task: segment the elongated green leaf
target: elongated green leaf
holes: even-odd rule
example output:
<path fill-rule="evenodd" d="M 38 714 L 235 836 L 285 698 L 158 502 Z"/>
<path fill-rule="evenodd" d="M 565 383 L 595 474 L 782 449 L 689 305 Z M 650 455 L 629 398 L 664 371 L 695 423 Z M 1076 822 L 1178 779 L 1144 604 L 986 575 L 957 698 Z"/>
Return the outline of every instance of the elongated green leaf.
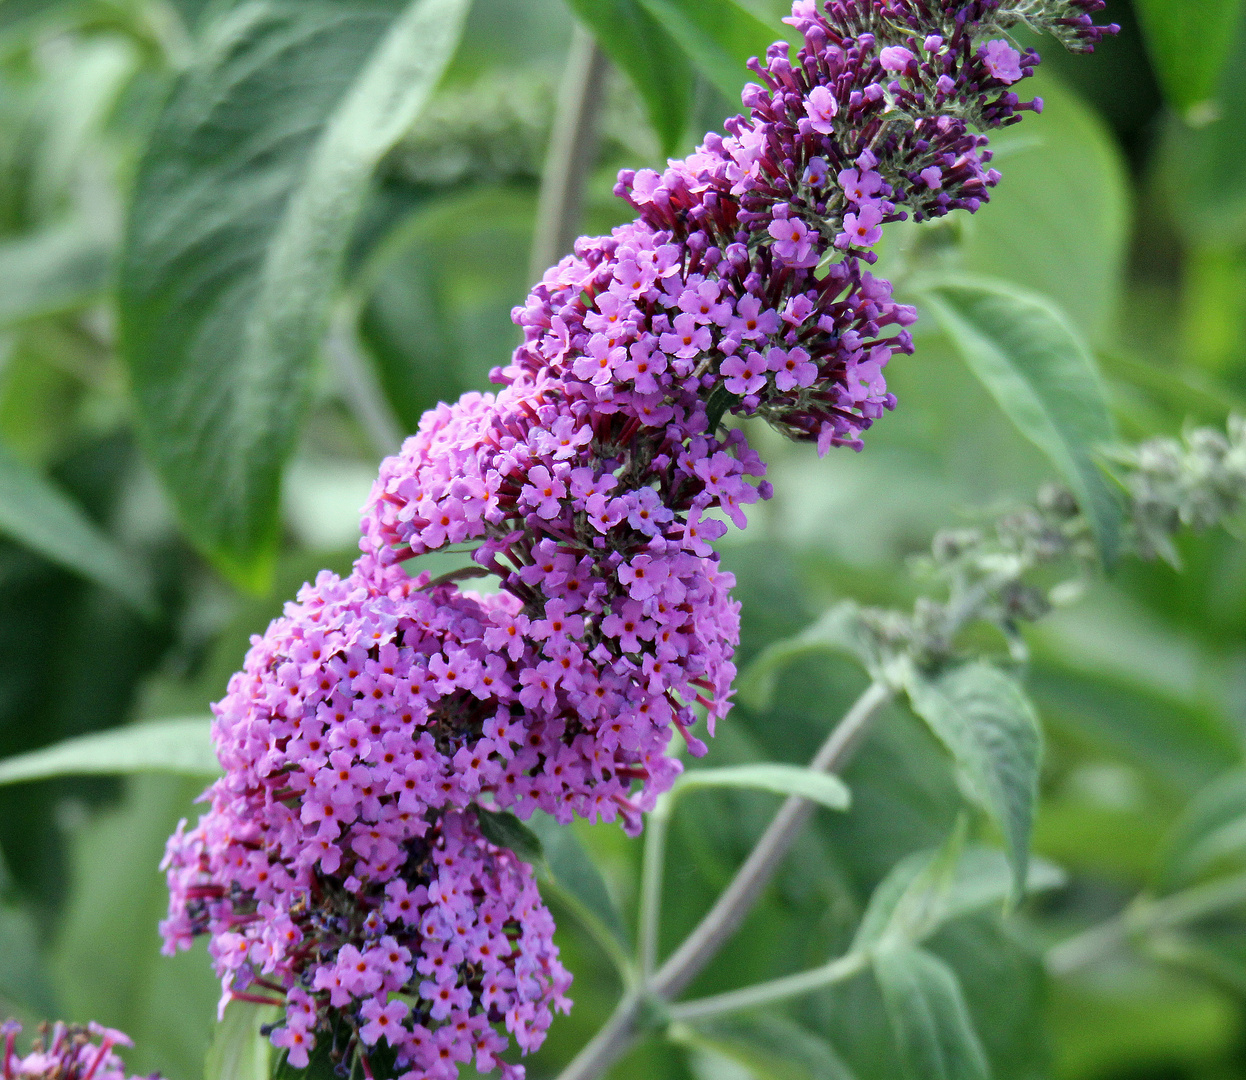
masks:
<path fill-rule="evenodd" d="M 834 810 L 847 810 L 852 799 L 848 788 L 838 777 L 799 766 L 780 764 L 750 764 L 711 769 L 698 769 L 683 773 L 676 783 L 672 792 L 679 795 L 698 788 L 748 788 L 767 791 L 786 796 L 800 796 Z"/>
<path fill-rule="evenodd" d="M 1246 770 L 1233 770 L 1197 795 L 1173 829 L 1161 874 L 1161 883 L 1165 889 L 1179 888 L 1189 884 L 1218 863 L 1233 856 L 1246 856 Z"/>
<path fill-rule="evenodd" d="M 39 934 L 36 926 L 27 913 L 14 906 L 0 904 L 0 1010 L 9 1013 L 17 1006 L 36 1014 L 49 1015 L 55 1012 L 56 1004 L 44 972 L 39 953 Z"/>
<path fill-rule="evenodd" d="M 468 0 L 417 0 L 399 13 L 395 0 L 360 5 L 288 0 L 251 0 L 232 10 L 216 28 L 198 64 L 184 77 L 165 110 L 140 168 L 122 264 L 120 298 L 122 347 L 131 371 L 142 435 L 191 538 L 232 578 L 250 587 L 261 587 L 270 575 L 278 528 L 280 476 L 306 410 L 313 365 L 327 322 L 341 261 L 374 166 L 414 120 L 456 49 Z"/>
<path fill-rule="evenodd" d="M 958 851 L 949 847 L 914 853 L 900 862 L 874 890 L 854 941 L 853 951 L 865 951 L 888 939 L 917 944 L 951 921 L 1007 902 L 1013 891 L 1012 869 L 1005 853 L 976 844 Z M 1067 879 L 1062 871 L 1044 860 L 1031 860 L 1026 885 L 1029 893 L 1059 888 Z"/>
<path fill-rule="evenodd" d="M 1205 108 L 1214 96 L 1220 74 L 1229 58 L 1243 7 L 1242 0 L 1136 0 L 1135 9 L 1166 98 L 1172 106 L 1185 115 L 1201 106 Z M 1200 119 L 1196 111 L 1192 119 Z"/>
<path fill-rule="evenodd" d="M 72 309 L 103 296 L 111 276 L 115 244 L 79 224 L 52 227 L 36 234 L 0 243 L 0 326 Z"/>
<path fill-rule="evenodd" d="M 37 473 L 0 446 L 0 532 L 48 559 L 113 591 L 140 614 L 151 617 L 159 609 L 146 569 L 129 557 L 68 498 Z"/>
<path fill-rule="evenodd" d="M 623 919 L 611 897 L 604 878 L 577 837 L 571 825 L 561 825 L 551 816 L 538 811 L 527 824 L 543 848 L 548 875 L 564 899 L 575 907 L 577 916 L 591 919 L 613 939 L 626 953 L 631 947 L 630 939 Z"/>
<path fill-rule="evenodd" d="M 1120 498 L 1096 462 L 1096 451 L 1116 437 L 1094 357 L 1060 312 L 1041 297 L 993 279 L 965 278 L 933 283 L 925 287 L 922 297 L 973 371 L 1022 433 L 1047 454 L 1073 491 L 1094 532 L 1103 561 L 1111 566 L 1118 552 L 1122 513 Z"/>
<path fill-rule="evenodd" d="M 737 100 L 744 85 L 751 77 L 746 65 L 751 57 L 765 57 L 766 48 L 779 36 L 777 29 L 768 25 L 733 0 L 639 0 L 643 7 L 656 18 L 692 59 L 698 70 L 731 101 Z"/>
<path fill-rule="evenodd" d="M 211 1047 L 205 1059 L 204 1080 L 269 1080 L 272 1066 L 273 1049 L 270 1041 L 259 1032 L 262 1024 L 275 1022 L 280 1014 L 276 1008 L 235 1000 L 228 1003 L 223 1020 L 216 1029 Z"/>
<path fill-rule="evenodd" d="M 949 750 L 967 781 L 973 796 L 999 825 L 1006 843 L 1016 889 L 1019 893 L 1025 883 L 1042 747 L 1041 729 L 1033 707 L 1016 681 L 992 665 L 973 661 L 932 679 L 910 669 L 906 687 L 912 707 Z"/>
<path fill-rule="evenodd" d="M 869 671 L 874 669 L 876 658 L 869 633 L 862 621 L 859 607 L 850 600 L 833 607 L 817 622 L 796 636 L 768 645 L 749 666 L 737 682 L 737 692 L 741 701 L 753 709 L 760 710 L 769 707 L 780 675 L 784 667 L 806 656 L 822 653 L 839 653 L 855 656 Z"/>
<path fill-rule="evenodd" d="M 594 34 L 600 46 L 614 63 L 629 77 L 645 103 L 650 121 L 660 137 L 665 154 L 675 154 L 686 136 L 694 85 L 693 68 L 682 48 L 638 0 L 567 0 L 573 11 Z"/>
<path fill-rule="evenodd" d="M 956 975 L 944 961 L 921 949 L 909 946 L 883 950 L 875 960 L 874 969 L 907 1077 L 911 1080 L 989 1080 L 990 1072 L 982 1046 L 974 1028 Z"/>
<path fill-rule="evenodd" d="M 762 1013 L 755 1015 L 732 1016 L 699 1023 L 688 1042 L 709 1049 L 741 1065 L 759 1080 L 853 1080 L 854 1074 L 827 1040 L 785 1017 L 775 1014 Z"/>
<path fill-rule="evenodd" d="M 493 811 L 477 808 L 477 817 L 481 832 L 492 844 L 509 849 L 526 862 L 538 864 L 544 860 L 544 854 L 539 837 L 510 811 Z"/>
<path fill-rule="evenodd" d="M 0 762 L 0 785 L 71 775 L 109 775 L 154 772 L 209 778 L 219 775 L 221 770 L 210 739 L 210 721 L 206 719 L 185 719 L 142 723 L 115 730 L 68 740 L 54 746 Z"/>

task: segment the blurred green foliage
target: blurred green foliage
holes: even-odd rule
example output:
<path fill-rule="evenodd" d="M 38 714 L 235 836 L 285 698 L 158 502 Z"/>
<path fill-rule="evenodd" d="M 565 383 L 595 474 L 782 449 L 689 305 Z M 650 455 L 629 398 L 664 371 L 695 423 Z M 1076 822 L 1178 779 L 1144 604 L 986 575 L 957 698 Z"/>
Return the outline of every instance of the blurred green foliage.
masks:
<path fill-rule="evenodd" d="M 308 405 L 275 519 L 275 571 L 260 595 L 243 595 L 195 552 L 136 441 L 135 403 L 116 334 L 121 236 L 174 86 L 237 6 L 221 0 L 0 0 L 0 443 L 29 473 L 42 474 L 151 581 L 159 613 L 145 619 L 80 562 L 37 555 L 19 530 L 0 542 L 0 758 L 139 719 L 202 714 L 281 603 L 321 566 L 347 567 L 376 458 L 434 402 L 480 387 L 517 339 L 508 311 L 522 300 L 541 169 L 573 16 L 561 0 L 475 0 L 460 50 L 431 105 L 376 169 L 345 260 L 332 348 L 311 372 Z M 644 1043 L 612 1072 L 616 1080 L 893 1080 L 903 1066 L 887 1004 L 915 992 L 968 1017 L 999 1080 L 1223 1080 L 1246 1076 L 1246 911 L 1228 911 L 1059 977 L 1043 970 L 1048 947 L 1113 915 L 1141 890 L 1160 894 L 1246 867 L 1240 798 L 1246 739 L 1246 545 L 1223 533 L 1181 540 L 1182 568 L 1126 562 L 1074 606 L 1027 633 L 1033 657 L 1026 678 L 1048 736 L 1033 846 L 1069 877 L 1007 917 L 998 905 L 943 927 L 882 984 L 865 976 L 792 1003 Z M 1231 5 L 1110 1 L 1123 36 L 1075 65 L 1045 46 L 1044 112 L 999 139 L 1000 191 L 983 214 L 933 233 L 889 239 L 883 267 L 895 273 L 933 236 L 945 269 L 1003 279 L 1051 301 L 1097 349 L 1118 430 L 1133 440 L 1223 418 L 1246 394 L 1246 37 Z M 757 430 L 777 496 L 721 546 L 743 604 L 742 667 L 770 644 L 799 633 L 835 601 L 910 604 L 918 586 L 904 566 L 938 528 L 997 512 L 1055 475 L 925 317 L 916 353 L 888 371 L 901 406 L 870 433 L 865 454 L 815 455 Z M 203 948 L 169 961 L 158 956 L 162 841 L 192 806 L 196 783 L 148 776 L 122 782 L 57 780 L 0 790 L 0 1011 L 116 1023 L 138 1039 L 130 1066 L 197 1080 L 214 1029 L 216 986 Z M 945 842 L 965 804 L 941 747 L 909 713 L 892 706 L 844 777 L 854 796 L 849 813 L 821 813 L 740 933 L 689 991 L 699 997 L 816 966 L 849 947 L 873 890 L 902 859 Z M 570 4 L 589 21 L 614 60 L 584 228 L 599 232 L 630 215 L 610 194 L 614 172 L 685 151 L 731 109 L 723 69 L 761 19 L 777 33 L 785 3 L 738 0 L 732 25 L 698 24 L 695 3 Z M 776 796 L 751 790 L 700 790 L 682 800 L 671 827 L 661 948 L 668 953 L 696 923 L 765 825 Z M 810 655 L 784 671 L 765 710 L 740 705 L 713 741 L 705 765 L 806 761 L 865 682 L 849 661 Z M 528 1066 L 535 1080 L 552 1076 L 598 1028 L 621 992 L 613 964 L 568 903 L 551 893 L 576 1004 Z M 636 912 L 640 849 L 613 826 L 574 826 L 629 925 Z M 383 20 L 397 5 L 307 0 L 301 19 Z M 320 107 L 281 84 L 268 106 L 294 129 Z M 626 39 L 624 19 L 665 28 L 643 55 Z M 1195 41 L 1195 6 L 1225 63 Z M 216 191 L 186 220 L 207 229 Z M 122 289 L 151 267 L 131 254 Z M 989 822 L 974 818 L 974 839 L 998 842 Z M 946 971 L 956 972 L 964 999 L 949 997 Z M 151 332 L 186 332 L 169 314 Z M 333 51 L 360 43 L 342 36 L 319 44 Z"/>

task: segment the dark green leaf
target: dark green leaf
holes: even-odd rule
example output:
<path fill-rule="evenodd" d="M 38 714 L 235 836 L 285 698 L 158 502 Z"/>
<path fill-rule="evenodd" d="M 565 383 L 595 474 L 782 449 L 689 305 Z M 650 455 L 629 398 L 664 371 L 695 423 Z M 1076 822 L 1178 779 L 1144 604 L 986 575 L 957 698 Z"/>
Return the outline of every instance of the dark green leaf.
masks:
<path fill-rule="evenodd" d="M 984 662 L 971 662 L 932 678 L 910 669 L 906 687 L 914 713 L 922 718 L 954 757 L 974 797 L 999 825 L 1006 843 L 1017 892 L 1021 891 L 1027 879 L 1027 866 L 1042 748 L 1041 729 L 1033 707 L 1016 681 L 998 669 Z"/>
<path fill-rule="evenodd" d="M 477 815 L 481 833 L 493 844 L 510 850 L 527 863 L 538 864 L 542 862 L 544 857 L 541 840 L 533 831 L 509 811 L 494 812 L 477 807 Z"/>
<path fill-rule="evenodd" d="M 273 1049 L 270 1041 L 260 1033 L 261 1025 L 279 1020 L 279 1010 L 274 1007 L 233 1000 L 227 1006 L 223 1020 L 216 1028 L 212 1044 L 205 1059 L 204 1080 L 269 1080 L 272 1067 Z"/>
<path fill-rule="evenodd" d="M 147 571 L 127 555 L 66 496 L 0 446 L 0 532 L 55 563 L 94 581 L 115 593 L 139 613 L 151 617 L 159 607 Z"/>
<path fill-rule="evenodd" d="M 692 103 L 694 80 L 693 68 L 682 48 L 638 0 L 569 0 L 570 7 L 593 33 L 608 56 L 631 80 L 644 101 L 650 119 L 661 140 L 664 153 L 675 154 L 685 137 Z"/>
<path fill-rule="evenodd" d="M 553 884 L 564 900 L 574 908 L 578 917 L 591 921 L 613 939 L 626 955 L 630 950 L 631 944 L 624 921 L 608 891 L 605 880 L 574 832 L 573 826 L 559 824 L 552 816 L 537 811 L 528 824 L 544 853 L 545 865 Z"/>
<path fill-rule="evenodd" d="M 751 57 L 765 57 L 766 49 L 779 35 L 777 29 L 768 25 L 733 0 L 639 0 L 643 7 L 654 16 L 691 58 L 699 71 L 731 101 L 738 100 L 743 86 L 751 77 L 746 65 Z"/>
<path fill-rule="evenodd" d="M 221 770 L 212 745 L 209 719 L 187 719 L 141 723 L 115 730 L 68 740 L 51 747 L 0 762 L 0 785 L 73 775 L 115 775 L 150 772 L 209 778 L 220 775 Z"/>
<path fill-rule="evenodd" d="M 740 403 L 743 398 L 728 391 L 724 385 L 718 385 L 711 394 L 707 403 L 707 415 L 708 419 L 707 430 L 712 433 L 716 431 L 727 411 Z"/>
<path fill-rule="evenodd" d="M 1091 526 L 1105 564 L 1113 565 L 1119 548 L 1122 513 L 1120 497 L 1096 462 L 1096 451 L 1114 441 L 1115 434 L 1100 376 L 1091 353 L 1060 312 L 1043 298 L 998 280 L 965 278 L 935 282 L 925 288 L 922 296 L 965 360 L 1019 430 L 1049 456 L 1074 493 Z"/>
<path fill-rule="evenodd" d="M 73 309 L 99 298 L 105 293 L 111 276 L 115 244 L 80 225 L 63 225 L 0 244 L 0 280 L 5 284 L 0 296 L 0 325 L 7 325 L 28 319 Z"/>
<path fill-rule="evenodd" d="M 1222 777 L 1195 797 L 1173 829 L 1161 874 L 1161 881 L 1164 889 L 1176 889 L 1188 885 L 1226 858 L 1246 856 L 1246 771 L 1235 770 Z"/>
<path fill-rule="evenodd" d="M 38 1015 L 47 1016 L 55 1013 L 56 1005 L 41 964 L 37 929 L 33 921 L 26 913 L 15 906 L 0 904 L 0 1013 L 10 1012 L 19 1007 Z"/>
<path fill-rule="evenodd" d="M 139 171 L 121 272 L 121 335 L 146 445 L 193 540 L 239 583 L 261 588 L 269 577 L 277 538 L 281 473 L 306 411 L 313 365 L 327 322 L 343 254 L 375 165 L 408 128 L 440 78 L 457 44 L 468 0 L 417 0 L 397 15 L 395 0 L 362 5 L 253 0 L 232 10 L 213 31 L 200 59 L 176 89 L 157 127 Z"/>
<path fill-rule="evenodd" d="M 848 788 L 839 777 L 799 766 L 780 764 L 744 764 L 712 769 L 696 769 L 683 773 L 676 782 L 673 792 L 681 794 L 699 788 L 748 788 L 767 791 L 786 796 L 800 796 L 833 810 L 847 810 L 851 800 Z"/>
<path fill-rule="evenodd" d="M 901 946 L 884 950 L 875 958 L 874 969 L 900 1053 L 906 1076 L 911 1080 L 989 1080 L 990 1072 L 984 1052 L 967 1009 L 957 976 L 946 963 L 922 949 Z"/>
<path fill-rule="evenodd" d="M 740 700 L 753 709 L 762 710 L 770 706 L 782 669 L 804 656 L 822 653 L 842 653 L 856 657 L 868 670 L 872 670 L 876 660 L 870 634 L 861 619 L 859 606 L 849 600 L 829 610 L 819 621 L 792 638 L 772 643 L 746 668 L 736 685 Z"/>
<path fill-rule="evenodd" d="M 1171 105 L 1187 117 L 1201 106 L 1206 109 L 1214 96 L 1220 75 L 1229 58 L 1243 10 L 1242 0 L 1137 0 L 1135 10 L 1144 32 L 1153 63 L 1166 97 Z M 1191 119 L 1200 119 L 1196 111 Z"/>
<path fill-rule="evenodd" d="M 854 1075 L 827 1040 L 785 1017 L 775 1014 L 760 1014 L 725 1017 L 697 1024 L 692 1044 L 708 1048 L 742 1065 L 759 1080 L 852 1080 Z"/>

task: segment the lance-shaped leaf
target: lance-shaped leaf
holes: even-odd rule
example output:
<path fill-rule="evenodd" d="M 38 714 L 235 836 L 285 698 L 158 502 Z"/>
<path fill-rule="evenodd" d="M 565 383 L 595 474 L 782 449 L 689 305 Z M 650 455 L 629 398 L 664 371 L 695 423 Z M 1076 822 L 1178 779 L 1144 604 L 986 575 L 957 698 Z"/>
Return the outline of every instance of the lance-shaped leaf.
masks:
<path fill-rule="evenodd" d="M 281 1012 L 275 1007 L 234 1000 L 229 1002 L 222 1021 L 216 1028 L 212 1044 L 205 1059 L 204 1080 L 270 1080 L 274 1052 L 269 1039 L 260 1033 L 262 1024 L 277 1022 Z"/>
<path fill-rule="evenodd" d="M 742 1066 L 758 1080 L 854 1080 L 854 1075 L 830 1043 L 807 1028 L 777 1014 L 763 1012 L 718 1018 L 700 1022 L 685 1035 L 680 1033 L 679 1040 L 690 1046 L 708 1049 Z"/>
<path fill-rule="evenodd" d="M 123 551 L 79 509 L 75 503 L 36 472 L 0 446 L 0 533 L 56 563 L 91 580 L 115 593 L 141 614 L 152 617 L 158 606 L 147 570 Z"/>
<path fill-rule="evenodd" d="M 1238 25 L 1243 15 L 1243 0 L 1136 0 L 1135 9 L 1166 98 L 1181 113 L 1186 114 L 1213 99 L 1221 72 L 1229 59 Z M 1196 121 L 1203 119 L 1196 114 L 1190 118 Z"/>
<path fill-rule="evenodd" d="M 510 811 L 493 811 L 477 807 L 476 814 L 481 833 L 493 844 L 510 850 L 522 860 L 531 864 L 541 864 L 544 860 L 544 852 L 540 838 Z"/>
<path fill-rule="evenodd" d="M 111 279 L 116 242 L 78 223 L 67 223 L 0 243 L 0 280 L 5 284 L 0 296 L 0 325 L 7 325 L 80 307 L 103 296 Z"/>
<path fill-rule="evenodd" d="M 1246 771 L 1235 769 L 1221 777 L 1195 797 L 1175 826 L 1169 840 L 1161 875 L 1161 884 L 1166 890 L 1189 885 L 1213 867 L 1229 859 L 1242 860 L 1246 855 Z"/>
<path fill-rule="evenodd" d="M 956 278 L 924 283 L 919 299 L 929 308 L 970 367 L 1020 432 L 1049 457 L 1073 492 L 1092 529 L 1104 564 L 1113 565 L 1119 548 L 1122 514 L 1121 498 L 1097 462 L 1098 451 L 1114 441 L 1115 433 L 1100 375 L 1090 350 L 1060 311 L 1046 299 L 1002 281 L 984 278 Z"/>
<path fill-rule="evenodd" d="M 966 780 L 971 794 L 997 823 L 1005 839 L 1017 892 L 1024 889 L 1042 749 L 1041 731 L 1035 710 L 1016 681 L 1000 670 L 984 662 L 971 662 L 931 678 L 911 668 L 906 674 L 906 687 L 913 711 L 922 718 L 950 752 Z"/>
<path fill-rule="evenodd" d="M 175 89 L 150 142 L 136 182 L 120 279 L 121 343 L 130 369 L 142 437 L 192 540 L 238 583 L 260 588 L 270 575 L 278 534 L 280 478 L 307 409 L 314 361 L 325 331 L 343 256 L 374 167 L 417 117 L 456 49 L 468 0 L 419 0 L 407 6 L 388 0 L 365 4 L 303 0 L 251 0 L 232 9 L 213 30 L 197 63 Z"/>
<path fill-rule="evenodd" d="M 205 718 L 156 721 L 136 724 L 119 729 L 70 739 L 48 748 L 0 761 L 0 785 L 71 775 L 113 775 L 156 772 L 210 778 L 220 775 L 221 770 L 212 745 L 209 720 Z"/>
<path fill-rule="evenodd" d="M 846 810 L 851 803 L 850 789 L 836 776 L 793 765 L 765 763 L 692 770 L 681 775 L 674 785 L 672 795 L 680 795 L 698 788 L 744 788 L 767 791 L 786 796 L 797 796 L 808 799 L 833 810 Z"/>
<path fill-rule="evenodd" d="M 926 951 L 912 946 L 898 946 L 883 950 L 875 959 L 874 970 L 908 1080 L 989 1080 L 990 1070 L 963 996 L 957 976 L 945 962 Z"/>

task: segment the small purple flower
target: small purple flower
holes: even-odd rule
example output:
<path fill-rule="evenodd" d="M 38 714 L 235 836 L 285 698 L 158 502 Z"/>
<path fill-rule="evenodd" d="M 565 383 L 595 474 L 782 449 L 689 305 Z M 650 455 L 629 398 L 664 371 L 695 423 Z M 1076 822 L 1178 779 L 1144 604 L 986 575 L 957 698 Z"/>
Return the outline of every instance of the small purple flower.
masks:
<path fill-rule="evenodd" d="M 1020 62 L 1022 56 L 1004 39 L 996 39 L 986 43 L 980 50 L 985 66 L 991 75 L 1002 83 L 1009 84 L 1015 83 L 1024 77 Z"/>
<path fill-rule="evenodd" d="M 910 50 L 902 46 L 889 46 L 883 48 L 879 54 L 879 62 L 885 70 L 900 73 L 906 72 L 910 64 L 915 63 L 916 58 Z"/>
<path fill-rule="evenodd" d="M 838 100 L 828 88 L 819 85 L 813 88 L 806 99 L 805 108 L 814 131 L 827 135 L 833 132 L 833 121 L 839 110 Z"/>

